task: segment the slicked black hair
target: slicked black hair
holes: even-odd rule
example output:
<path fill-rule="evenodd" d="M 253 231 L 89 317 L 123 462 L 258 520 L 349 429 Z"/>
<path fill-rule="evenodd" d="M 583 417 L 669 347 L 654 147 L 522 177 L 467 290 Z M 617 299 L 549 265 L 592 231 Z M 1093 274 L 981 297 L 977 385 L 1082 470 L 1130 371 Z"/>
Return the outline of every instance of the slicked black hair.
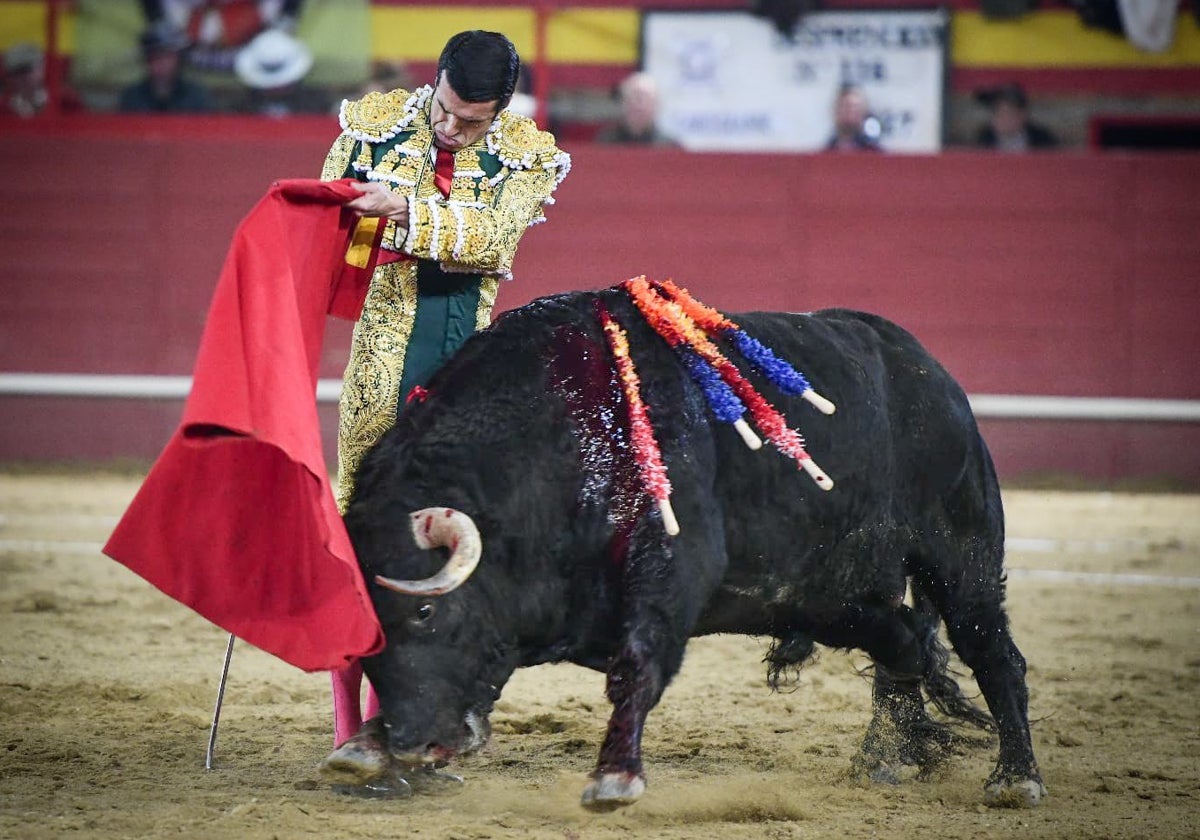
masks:
<path fill-rule="evenodd" d="M 515 92 L 520 66 L 520 60 L 513 43 L 501 33 L 479 30 L 470 30 L 454 35 L 445 46 L 438 60 L 438 81 L 444 75 L 450 86 L 460 99 L 472 103 L 497 101 L 497 111 L 506 108 Z"/>

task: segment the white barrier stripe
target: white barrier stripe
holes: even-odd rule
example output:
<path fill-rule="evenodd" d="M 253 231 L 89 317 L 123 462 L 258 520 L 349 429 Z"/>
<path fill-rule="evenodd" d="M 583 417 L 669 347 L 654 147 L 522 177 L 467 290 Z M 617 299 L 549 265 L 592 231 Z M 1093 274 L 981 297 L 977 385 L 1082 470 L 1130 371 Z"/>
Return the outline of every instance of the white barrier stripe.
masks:
<path fill-rule="evenodd" d="M 185 400 L 190 392 L 192 381 L 191 376 L 63 374 L 0 373 L 0 395 L 23 396 L 84 397 L 129 399 Z M 340 380 L 322 379 L 317 382 L 316 395 L 318 402 L 337 402 L 340 396 L 342 384 Z"/>
<path fill-rule="evenodd" d="M 53 512 L 41 513 L 26 512 L 17 514 L 0 512 L 0 528 L 14 525 L 27 527 L 31 525 L 60 529 L 65 526 L 97 527 L 107 529 L 115 528 L 121 518 L 116 515 L 58 513 Z"/>
<path fill-rule="evenodd" d="M 192 380 L 191 376 L 146 376 L 124 375 L 0 373 L 0 394 L 29 396 L 106 397 L 142 399 L 185 399 L 190 391 Z"/>
<path fill-rule="evenodd" d="M 1162 586 L 1172 588 L 1200 588 L 1200 577 L 1155 575 L 1124 573 L 1110 573 L 1008 568 L 1007 573 L 1009 580 L 1024 580 L 1044 582 L 1078 583 L 1121 586 Z"/>
<path fill-rule="evenodd" d="M 1196 551 L 1197 545 L 1191 542 L 1184 542 L 1174 539 L 1156 541 L 1143 539 L 1077 539 L 1008 537 L 1005 542 L 1006 551 L 1013 552 L 1045 553 L 1094 554 L 1142 551 L 1153 548 Z"/>
<path fill-rule="evenodd" d="M 975 416 L 982 419 L 1047 419 L 1115 421 L 1200 422 L 1200 400 L 1151 399 L 1108 397 L 1076 397 L 988 394 L 968 396 Z M 0 373 L 0 395 L 97 397 L 143 399 L 186 399 L 191 386 L 191 376 Z M 317 383 L 316 395 L 318 402 L 337 402 L 341 391 L 341 380 L 323 379 Z"/>
<path fill-rule="evenodd" d="M 27 540 L 17 539 L 0 539 L 0 551 L 13 552 L 22 552 L 39 554 L 101 555 L 104 543 L 81 541 Z"/>
<path fill-rule="evenodd" d="M 1007 568 L 1008 580 L 1026 580 L 1038 582 L 1075 583 L 1121 586 L 1159 586 L 1171 588 L 1200 588 L 1200 577 L 1156 575 L 1129 573 L 1109 573 L 1013 568 Z M 98 542 L 0 539 L 0 552 L 22 552 L 40 554 L 101 555 L 103 544 Z"/>
<path fill-rule="evenodd" d="M 973 411 L 977 417 L 989 419 L 1019 418 L 1128 421 L 1200 422 L 1200 400 L 1151 399 L 1108 397 L 1073 397 L 1021 395 L 981 394 L 968 396 Z"/>
<path fill-rule="evenodd" d="M 316 397 L 318 402 L 331 402 L 335 403 L 339 401 L 342 389 L 342 380 L 337 380 L 323 379 L 318 381 L 316 391 Z"/>

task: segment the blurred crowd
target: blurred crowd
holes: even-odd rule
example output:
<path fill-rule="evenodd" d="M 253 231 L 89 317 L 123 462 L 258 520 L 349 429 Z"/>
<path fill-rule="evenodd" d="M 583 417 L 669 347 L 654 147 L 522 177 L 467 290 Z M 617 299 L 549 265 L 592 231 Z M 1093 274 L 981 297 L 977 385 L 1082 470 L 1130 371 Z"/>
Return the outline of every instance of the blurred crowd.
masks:
<path fill-rule="evenodd" d="M 401 63 L 374 61 L 364 82 L 356 90 L 333 90 L 304 83 L 313 63 L 312 51 L 292 33 L 300 0 L 282 3 L 278 17 L 229 22 L 226 27 L 209 27 L 208 41 L 199 40 L 201 30 L 183 25 L 162 13 L 162 0 L 145 0 L 146 24 L 138 42 L 141 77 L 118 92 L 114 109 L 125 113 L 202 113 L 220 111 L 281 117 L 293 114 L 334 113 L 343 97 L 420 85 Z M 1024 89 L 1014 82 L 976 92 L 975 99 L 986 115 L 972 140 L 975 146 L 1006 152 L 1022 152 L 1057 147 L 1056 135 L 1030 117 L 1030 102 Z M 663 132 L 659 124 L 660 94 L 653 76 L 637 71 L 624 78 L 612 91 L 612 118 L 595 132 L 596 143 L 679 148 L 679 140 Z M 48 106 L 44 53 L 38 46 L 21 42 L 3 53 L 2 111 L 21 117 L 34 116 Z M 824 149 L 829 152 L 880 152 L 881 127 L 862 88 L 847 84 L 838 89 L 830 109 L 833 131 Z M 238 84 L 218 95 L 197 77 L 196 67 L 232 73 Z M 536 103 L 529 92 L 528 73 L 524 77 L 510 107 L 533 117 Z M 65 101 L 69 111 L 83 108 L 79 97 L 69 94 Z"/>
<path fill-rule="evenodd" d="M 414 82 L 404 65 L 385 61 L 373 62 L 367 80 L 355 91 L 332 91 L 304 83 L 314 61 L 310 49 L 292 33 L 300 0 L 283 3 L 277 17 L 227 23 L 228 28 L 210 28 L 208 40 L 162 13 L 163 0 L 145 0 L 146 26 L 139 39 L 140 79 L 120 90 L 115 110 L 131 113 L 204 113 L 216 110 L 280 117 L 293 114 L 334 112 L 344 95 L 413 87 Z M 975 99 L 987 114 L 973 138 L 975 146 L 1005 152 L 1022 152 L 1057 147 L 1058 141 L 1051 131 L 1031 118 L 1029 98 L 1020 84 L 1010 83 L 976 92 Z M 624 78 L 613 90 L 614 117 L 595 133 L 597 143 L 678 147 L 678 140 L 664 133 L 659 126 L 660 95 L 654 78 L 638 71 Z M 44 52 L 35 45 L 20 42 L 3 54 L 3 112 L 27 118 L 41 112 L 48 104 Z M 830 152 L 880 152 L 880 125 L 862 88 L 847 84 L 839 88 L 831 107 L 833 131 L 824 149 Z M 197 66 L 232 72 L 239 85 L 219 97 L 194 74 Z M 526 78 L 511 106 L 532 117 L 535 109 Z M 67 96 L 68 109 L 80 109 L 78 97 Z"/>
<path fill-rule="evenodd" d="M 214 109 L 279 117 L 295 113 L 323 113 L 331 108 L 330 96 L 319 87 L 305 84 L 314 62 L 312 50 L 295 34 L 304 0 L 277 0 L 273 2 L 205 2 L 201 0 L 141 0 L 146 25 L 140 39 L 143 78 L 121 92 L 118 110 L 140 112 L 202 112 Z M 236 79 L 223 98 L 200 78 L 221 80 L 222 75 Z"/>
<path fill-rule="evenodd" d="M 314 53 L 298 32 L 306 0 L 138 0 L 142 15 L 140 31 L 129 48 L 123 84 L 98 91 L 59 82 L 56 103 L 60 110 L 118 111 L 128 113 L 238 113 L 282 117 L 295 114 L 332 114 L 344 97 L 356 97 L 370 91 L 425 84 L 432 79 L 414 79 L 402 64 L 375 61 L 351 84 L 337 86 L 313 81 Z M 1019 83 L 1011 82 L 979 90 L 950 104 L 954 123 L 946 132 L 948 144 L 1019 153 L 1083 144 L 1082 132 L 1068 126 L 1066 142 L 1033 113 L 1039 109 Z M 585 119 L 591 129 L 571 135 L 609 144 L 686 148 L 688 138 L 672 136 L 663 130 L 661 93 L 653 76 L 636 71 L 622 80 Z M 827 106 L 832 129 L 822 149 L 830 153 L 879 153 L 887 148 L 887 133 L 862 86 L 843 84 Z M 38 45 L 19 42 L 2 53 L 0 112 L 21 117 L 33 117 L 48 107 L 46 56 Z M 525 71 L 511 107 L 532 117 L 539 110 Z M 539 115 L 555 133 L 580 123 L 545 103 Z M 1159 20 L 1145 15 L 1146 41 L 1163 26 Z M 1042 104 L 1042 116 L 1053 111 Z"/>
<path fill-rule="evenodd" d="M 108 64 L 123 63 L 126 75 L 137 75 L 135 80 L 114 90 L 106 83 L 85 82 L 72 85 L 60 80 L 59 107 L 64 110 L 116 111 L 135 113 L 203 113 L 215 111 L 280 116 L 305 113 L 331 113 L 343 97 L 360 91 L 309 83 L 314 63 L 313 50 L 295 33 L 304 0 L 140 0 L 143 25 L 124 62 L 107 55 Z M 34 116 L 49 106 L 45 53 L 32 43 L 17 43 L 3 53 L 3 112 L 23 117 Z M 403 71 L 393 67 L 381 67 L 364 85 L 406 83 Z"/>

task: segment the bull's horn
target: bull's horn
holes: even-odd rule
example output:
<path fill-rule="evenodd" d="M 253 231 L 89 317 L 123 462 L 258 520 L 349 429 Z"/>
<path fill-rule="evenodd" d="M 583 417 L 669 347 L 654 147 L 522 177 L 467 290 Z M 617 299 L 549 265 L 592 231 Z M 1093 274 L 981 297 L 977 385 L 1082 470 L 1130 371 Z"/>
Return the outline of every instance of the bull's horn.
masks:
<path fill-rule="evenodd" d="M 433 576 L 420 580 L 396 580 L 381 576 L 376 576 L 376 582 L 387 589 L 410 595 L 443 595 L 463 584 L 478 565 L 483 550 L 477 526 L 468 515 L 452 508 L 433 507 L 420 510 L 411 514 L 413 532 L 417 547 L 424 549 L 447 546 L 451 551 L 451 556 L 443 568 Z"/>

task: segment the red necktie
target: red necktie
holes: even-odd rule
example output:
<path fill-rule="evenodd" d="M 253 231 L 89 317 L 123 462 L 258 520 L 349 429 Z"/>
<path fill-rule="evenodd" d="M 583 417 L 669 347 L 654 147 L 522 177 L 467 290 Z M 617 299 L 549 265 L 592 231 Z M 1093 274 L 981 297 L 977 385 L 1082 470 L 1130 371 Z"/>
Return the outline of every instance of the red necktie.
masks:
<path fill-rule="evenodd" d="M 453 177 L 454 167 L 454 153 L 438 147 L 435 166 L 435 185 L 444 197 L 448 197 Z"/>

